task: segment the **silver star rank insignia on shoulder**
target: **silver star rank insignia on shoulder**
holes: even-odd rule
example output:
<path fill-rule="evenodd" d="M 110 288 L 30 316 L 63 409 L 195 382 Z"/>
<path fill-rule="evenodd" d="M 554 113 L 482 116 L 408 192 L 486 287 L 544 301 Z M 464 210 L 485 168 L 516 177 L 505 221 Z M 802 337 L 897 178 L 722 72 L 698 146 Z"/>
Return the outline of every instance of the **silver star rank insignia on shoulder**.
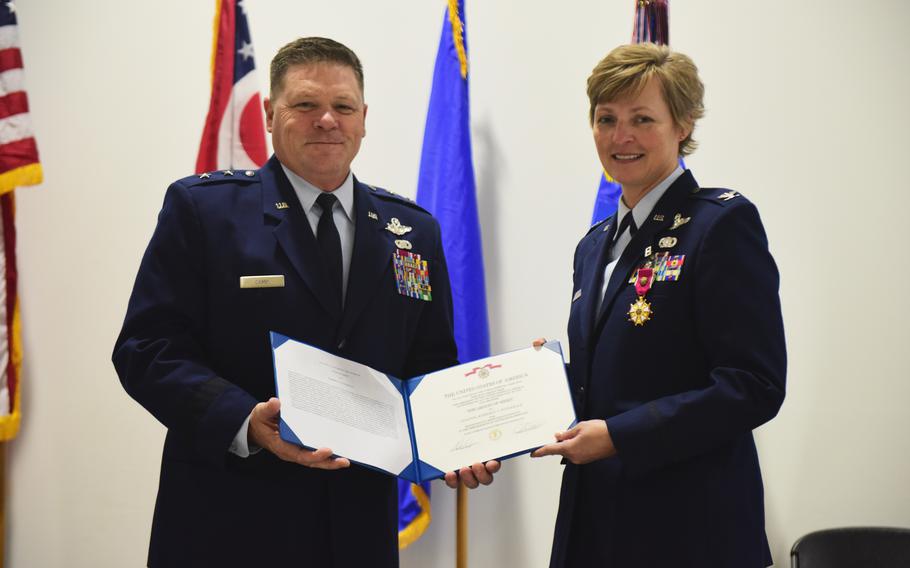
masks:
<path fill-rule="evenodd" d="M 401 224 L 398 218 L 393 217 L 386 227 L 386 231 L 387 230 L 398 236 L 401 236 L 411 231 L 412 227 Z"/>

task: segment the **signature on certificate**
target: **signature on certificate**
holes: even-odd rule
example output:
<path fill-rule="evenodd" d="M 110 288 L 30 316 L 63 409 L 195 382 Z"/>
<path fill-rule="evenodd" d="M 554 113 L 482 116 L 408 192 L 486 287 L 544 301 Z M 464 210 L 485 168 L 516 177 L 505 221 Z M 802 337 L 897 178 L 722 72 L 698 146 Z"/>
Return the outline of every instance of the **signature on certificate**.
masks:
<path fill-rule="evenodd" d="M 451 451 L 457 451 L 469 448 L 477 444 L 477 441 L 470 438 L 463 438 L 457 442 L 454 446 Z"/>
<path fill-rule="evenodd" d="M 523 433 L 537 429 L 544 425 L 544 421 L 540 421 L 530 422 L 523 423 L 515 428 L 514 433 L 518 434 Z"/>

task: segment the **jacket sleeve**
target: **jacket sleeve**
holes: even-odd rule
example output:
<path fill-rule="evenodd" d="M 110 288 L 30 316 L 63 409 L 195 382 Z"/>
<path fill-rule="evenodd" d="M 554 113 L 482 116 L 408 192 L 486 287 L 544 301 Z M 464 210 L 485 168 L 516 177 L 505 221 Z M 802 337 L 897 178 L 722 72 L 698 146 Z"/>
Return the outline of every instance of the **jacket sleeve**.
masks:
<path fill-rule="evenodd" d="M 142 260 L 129 303 L 123 327 L 114 347 L 113 362 L 125 390 L 186 445 L 203 460 L 217 466 L 223 465 L 231 441 L 257 401 L 245 391 L 219 376 L 208 362 L 203 338 L 206 326 L 206 261 L 200 220 L 189 190 L 178 182 L 168 189 L 156 228 Z"/>
<path fill-rule="evenodd" d="M 779 274 L 768 249 L 767 239 L 757 211 L 751 203 L 745 201 L 725 211 L 708 230 L 701 244 L 694 267 L 695 286 L 693 295 L 694 333 L 708 372 L 708 377 L 682 377 L 684 383 L 704 386 L 648 402 L 608 419 L 607 424 L 625 468 L 632 474 L 644 472 L 703 453 L 743 435 L 774 417 L 782 404 L 785 392 L 786 352 L 779 295 Z"/>

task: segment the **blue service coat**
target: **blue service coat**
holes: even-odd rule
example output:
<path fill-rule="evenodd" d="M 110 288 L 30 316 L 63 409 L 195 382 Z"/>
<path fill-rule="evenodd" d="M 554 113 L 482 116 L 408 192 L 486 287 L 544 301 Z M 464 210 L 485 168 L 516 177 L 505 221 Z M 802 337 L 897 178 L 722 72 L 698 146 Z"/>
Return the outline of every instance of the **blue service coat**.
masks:
<path fill-rule="evenodd" d="M 456 364 L 451 298 L 438 223 L 424 210 L 403 198 L 355 181 L 354 186 L 355 236 L 344 312 L 332 302 L 329 280 L 320 263 L 315 238 L 297 197 L 275 157 L 258 171 L 219 172 L 182 179 L 169 186 L 156 229 L 143 258 L 112 359 L 125 390 L 167 427 L 148 561 L 150 566 L 398 566 L 396 478 L 356 465 L 341 471 L 321 471 L 283 462 L 265 450 L 243 460 L 228 451 L 235 434 L 256 403 L 275 395 L 275 385 L 268 331 L 273 330 L 398 377 L 410 377 Z M 396 239 L 405 238 L 428 263 L 433 300 L 425 301 L 398 294 L 392 260 Z M 240 276 L 285 275 L 285 287 L 240 289 Z M 392 217 L 413 229 L 402 237 L 385 229 Z"/>
<path fill-rule="evenodd" d="M 573 298 L 568 327 L 571 357 L 570 378 L 578 420 L 605 419 L 619 455 L 584 465 L 567 464 L 564 473 L 550 567 L 596 567 L 753 568 L 772 564 L 764 527 L 763 487 L 752 430 L 776 415 L 784 398 L 786 353 L 778 290 L 779 278 L 756 207 L 741 195 L 724 189 L 700 189 L 688 170 L 663 195 L 622 254 L 611 277 L 600 312 L 596 311 L 609 246 L 617 226 L 615 216 L 596 226 L 581 240 L 575 252 Z M 649 320 L 635 324 L 628 313 L 639 296 L 630 280 L 638 267 L 656 264 L 656 252 L 684 258 L 677 277 L 654 282 L 644 296 L 653 311 Z"/>

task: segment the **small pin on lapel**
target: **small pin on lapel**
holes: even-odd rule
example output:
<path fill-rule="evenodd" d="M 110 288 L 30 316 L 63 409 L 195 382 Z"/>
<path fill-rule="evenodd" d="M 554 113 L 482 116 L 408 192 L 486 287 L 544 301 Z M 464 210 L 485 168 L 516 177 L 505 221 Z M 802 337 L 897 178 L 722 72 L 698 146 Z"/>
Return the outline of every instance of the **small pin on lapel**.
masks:
<path fill-rule="evenodd" d="M 289 207 L 288 203 L 284 202 L 276 202 L 275 205 L 276 209 L 280 210 L 284 209 L 288 209 Z"/>
<path fill-rule="evenodd" d="M 378 216 L 375 212 L 369 211 L 368 214 L 369 219 L 378 220 Z"/>
<path fill-rule="evenodd" d="M 411 231 L 412 227 L 407 226 L 400 223 L 399 219 L 393 217 L 386 227 L 386 231 L 387 230 L 398 236 L 401 236 Z"/>
<path fill-rule="evenodd" d="M 653 216 L 653 220 L 657 222 L 663 222 L 665 218 L 666 217 L 662 214 L 656 214 Z"/>
<path fill-rule="evenodd" d="M 680 213 L 676 213 L 674 217 L 673 223 L 669 230 L 674 230 L 687 223 L 691 220 L 691 217 L 682 217 Z"/>

